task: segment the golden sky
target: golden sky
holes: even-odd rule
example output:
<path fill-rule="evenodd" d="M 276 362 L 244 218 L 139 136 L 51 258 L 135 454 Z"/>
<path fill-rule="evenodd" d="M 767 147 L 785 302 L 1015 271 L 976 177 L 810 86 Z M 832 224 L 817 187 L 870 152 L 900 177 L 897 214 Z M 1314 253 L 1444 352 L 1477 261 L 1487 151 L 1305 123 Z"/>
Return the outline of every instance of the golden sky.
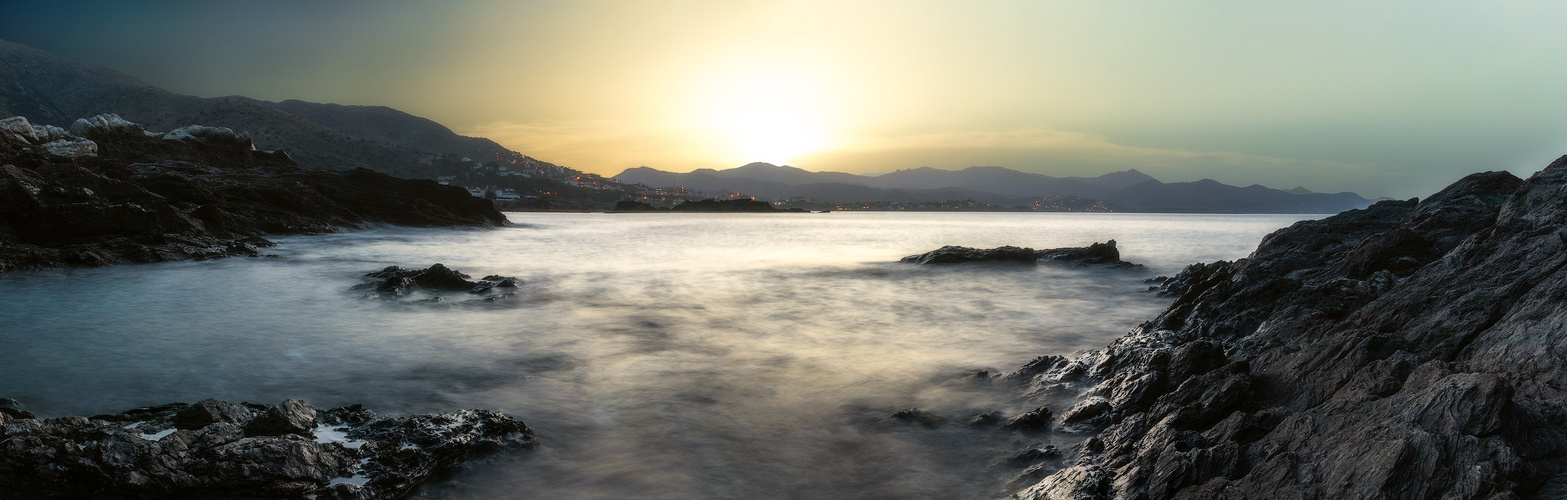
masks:
<path fill-rule="evenodd" d="M 1134 167 L 1169 182 L 1212 178 L 1222 182 L 1406 197 L 1424 195 L 1471 171 L 1508 169 L 1527 175 L 1567 150 L 1567 29 L 1567 4 L 1556 2 L 963 1 L 474 1 L 458 2 L 169 2 L 149 6 L 123 2 L 22 2 L 1 10 L 0 37 L 27 43 L 75 60 L 116 69 L 181 93 L 386 105 L 436 120 L 463 134 L 484 136 L 537 158 L 608 176 L 635 165 L 680 171 L 766 161 L 814 170 L 884 172 L 902 168 L 994 165 L 1054 175 L 1092 175 Z"/>

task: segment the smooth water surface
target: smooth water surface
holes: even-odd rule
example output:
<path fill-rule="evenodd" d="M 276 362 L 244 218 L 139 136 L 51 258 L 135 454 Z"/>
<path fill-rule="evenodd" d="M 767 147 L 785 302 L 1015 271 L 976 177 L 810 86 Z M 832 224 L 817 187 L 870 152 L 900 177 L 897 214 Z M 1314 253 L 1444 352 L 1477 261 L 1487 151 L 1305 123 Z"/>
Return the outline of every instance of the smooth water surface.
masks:
<path fill-rule="evenodd" d="M 108 413 L 146 405 L 211 398 L 270 403 L 298 397 L 322 408 L 357 403 L 391 415 L 485 407 L 515 414 L 534 428 L 544 446 L 530 452 L 491 461 L 423 492 L 431 497 L 652 498 L 797 498 L 982 497 L 999 495 L 1011 470 L 996 461 L 1043 439 L 953 424 L 935 430 L 886 420 L 893 411 L 915 407 L 957 419 L 990 409 L 1012 414 L 1029 409 L 1001 384 L 964 378 L 978 371 L 1006 372 L 1037 356 L 1099 347 L 1157 314 L 1170 301 L 1145 291 L 1144 277 L 1175 272 L 1188 263 L 1244 257 L 1264 235 L 1303 216 L 1258 215 L 877 213 L 818 214 L 508 214 L 517 227 L 488 230 L 386 228 L 340 234 L 282 238 L 275 257 L 0 274 L 0 396 L 18 399 L 43 416 Z M 497 302 L 430 305 L 367 299 L 349 290 L 366 273 L 390 265 L 421 268 L 439 262 L 472 275 L 514 275 L 526 281 L 515 300 Z M 943 245 L 1056 247 L 1080 246 L 1116 238 L 1125 260 L 1149 265 L 1137 271 L 971 266 L 924 268 L 895 261 Z"/>

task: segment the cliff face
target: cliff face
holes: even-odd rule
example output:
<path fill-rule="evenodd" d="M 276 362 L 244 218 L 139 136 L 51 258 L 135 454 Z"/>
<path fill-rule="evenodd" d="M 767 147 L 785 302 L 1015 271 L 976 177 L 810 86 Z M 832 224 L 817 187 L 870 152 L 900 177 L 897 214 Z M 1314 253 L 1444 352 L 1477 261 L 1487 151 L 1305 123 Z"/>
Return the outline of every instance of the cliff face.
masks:
<path fill-rule="evenodd" d="M 257 246 L 270 246 L 260 235 L 314 233 L 374 223 L 420 226 L 490 226 L 504 224 L 505 218 L 488 201 L 470 196 L 465 190 L 428 181 L 400 179 L 363 169 L 341 173 L 300 169 L 286 153 L 255 150 L 249 137 L 221 128 L 190 126 L 164 133 L 150 132 L 115 115 L 101 115 L 77 121 L 69 131 L 53 126 L 34 126 L 21 116 L 0 120 L 0 272 L 16 268 L 142 262 L 257 254 Z"/>
<path fill-rule="evenodd" d="M 1077 448 L 1077 460 L 1017 495 L 1024 498 L 1502 498 L 1567 496 L 1567 303 L 1567 160 L 1566 156 L 1524 182 L 1504 172 L 1474 174 L 1423 201 L 1385 202 L 1318 221 L 1301 222 L 1268 236 L 1251 256 L 1238 261 L 1193 265 L 1162 286 L 1179 297 L 1166 312 L 1104 349 L 1074 358 L 1042 357 L 1012 376 L 1037 395 L 1069 393 L 1060 431 L 1093 434 Z"/>

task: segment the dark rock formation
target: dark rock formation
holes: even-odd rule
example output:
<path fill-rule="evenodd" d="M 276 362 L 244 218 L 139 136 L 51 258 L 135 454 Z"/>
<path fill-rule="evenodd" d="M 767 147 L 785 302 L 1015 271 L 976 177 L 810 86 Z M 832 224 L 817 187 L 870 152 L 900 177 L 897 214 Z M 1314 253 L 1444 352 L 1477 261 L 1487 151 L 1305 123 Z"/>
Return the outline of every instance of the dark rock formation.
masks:
<path fill-rule="evenodd" d="M 644 212 L 657 211 L 658 209 L 647 203 L 630 200 L 623 200 L 616 203 L 612 210 L 614 212 Z"/>
<path fill-rule="evenodd" d="M 205 401 L 192 405 L 177 403 L 133 410 L 117 415 L 42 419 L 0 411 L 0 493 L 7 498 L 307 498 L 378 499 L 402 498 L 434 475 L 451 471 L 476 458 L 501 450 L 534 446 L 532 431 L 521 422 L 498 412 L 475 410 L 394 418 L 378 416 L 358 405 L 319 412 L 296 399 L 274 406 Z"/>
<path fill-rule="evenodd" d="M 214 258 L 232 255 L 256 255 L 258 248 L 270 245 L 262 235 L 316 233 L 377 223 L 417 226 L 495 226 L 506 220 L 488 201 L 469 196 L 466 191 L 434 182 L 400 179 L 362 169 L 341 173 L 300 169 L 285 153 L 256 151 L 248 137 L 223 128 L 191 126 L 164 133 L 149 132 L 112 114 L 77 121 L 68 132 L 57 127 L 33 126 L 19 116 L 0 121 L 0 272 L 23 268 Z"/>
<path fill-rule="evenodd" d="M 1141 268 L 1141 265 L 1121 261 L 1114 239 L 1103 243 L 1094 243 L 1087 247 L 1074 247 L 1038 250 L 1025 247 L 1006 246 L 990 249 L 981 249 L 949 245 L 930 252 L 905 257 L 899 262 L 922 264 L 954 264 L 975 262 L 1014 263 L 1033 265 L 1040 262 L 1081 266 L 1102 265 L 1118 268 Z"/>
<path fill-rule="evenodd" d="M 1567 363 L 1560 362 L 1567 342 L 1567 156 L 1525 181 L 1503 172 L 1473 174 L 1423 201 L 1387 201 L 1317 221 L 1301 222 L 1271 234 L 1244 260 L 1193 265 L 1159 285 L 1178 299 L 1165 312 L 1104 349 L 1073 358 L 1042 358 L 1012 376 L 1034 392 L 1069 390 L 1084 398 L 1062 417 L 1072 425 L 1104 429 L 1075 448 L 1076 462 L 1017 494 L 1025 498 L 1562 498 L 1567 490 Z"/>
<path fill-rule="evenodd" d="M 379 271 L 365 274 L 367 281 L 351 288 L 353 290 L 373 290 L 366 297 L 394 299 L 412 296 L 421 292 L 435 296 L 421 301 L 436 303 L 444 302 L 439 294 L 443 292 L 459 292 L 492 302 L 516 295 L 516 290 L 523 282 L 517 278 L 494 275 L 487 276 L 479 281 L 469 281 L 467 275 L 438 263 L 426 269 L 411 270 L 398 266 L 390 266 Z"/>
<path fill-rule="evenodd" d="M 671 208 L 672 211 L 687 212 L 779 212 L 806 213 L 804 209 L 779 209 L 764 201 L 749 199 L 731 199 L 725 200 L 705 199 L 693 201 L 688 200 Z"/>

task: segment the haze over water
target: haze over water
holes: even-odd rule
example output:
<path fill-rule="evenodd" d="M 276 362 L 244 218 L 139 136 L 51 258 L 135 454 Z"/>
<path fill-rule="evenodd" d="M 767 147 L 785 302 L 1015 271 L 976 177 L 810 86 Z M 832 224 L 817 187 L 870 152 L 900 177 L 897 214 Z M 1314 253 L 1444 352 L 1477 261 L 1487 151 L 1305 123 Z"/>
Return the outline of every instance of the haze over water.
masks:
<path fill-rule="evenodd" d="M 493 230 L 384 228 L 343 234 L 282 238 L 272 257 L 7 274 L 0 277 L 0 397 L 17 398 L 42 416 L 90 415 L 161 403 L 209 398 L 267 403 L 300 397 L 321 408 L 357 403 L 389 415 L 480 408 L 503 410 L 529 423 L 544 444 L 537 450 L 483 464 L 424 492 L 437 497 L 666 498 L 984 497 L 997 495 L 1011 470 L 996 461 L 1045 439 L 954 424 L 935 430 L 885 420 L 895 410 L 916 407 L 955 419 L 993 409 L 1011 415 L 1033 408 L 1002 384 L 964 378 L 980 370 L 1006 373 L 1037 356 L 1099 347 L 1159 313 L 1170 301 L 1145 291 L 1144 277 L 1175 272 L 1188 263 L 1245 257 L 1265 234 L 1304 217 L 1291 215 L 856 213 L 763 215 L 511 213 L 515 227 Z M 348 290 L 363 274 L 392 264 L 419 269 L 438 262 L 477 277 L 493 274 L 521 277 L 526 283 L 509 303 L 466 303 L 459 292 L 442 305 L 370 300 Z M 1149 265 L 1148 271 L 970 266 L 927 268 L 895 263 L 899 258 L 945 245 L 1054 247 L 1079 246 L 1116 238 L 1125 260 Z"/>

